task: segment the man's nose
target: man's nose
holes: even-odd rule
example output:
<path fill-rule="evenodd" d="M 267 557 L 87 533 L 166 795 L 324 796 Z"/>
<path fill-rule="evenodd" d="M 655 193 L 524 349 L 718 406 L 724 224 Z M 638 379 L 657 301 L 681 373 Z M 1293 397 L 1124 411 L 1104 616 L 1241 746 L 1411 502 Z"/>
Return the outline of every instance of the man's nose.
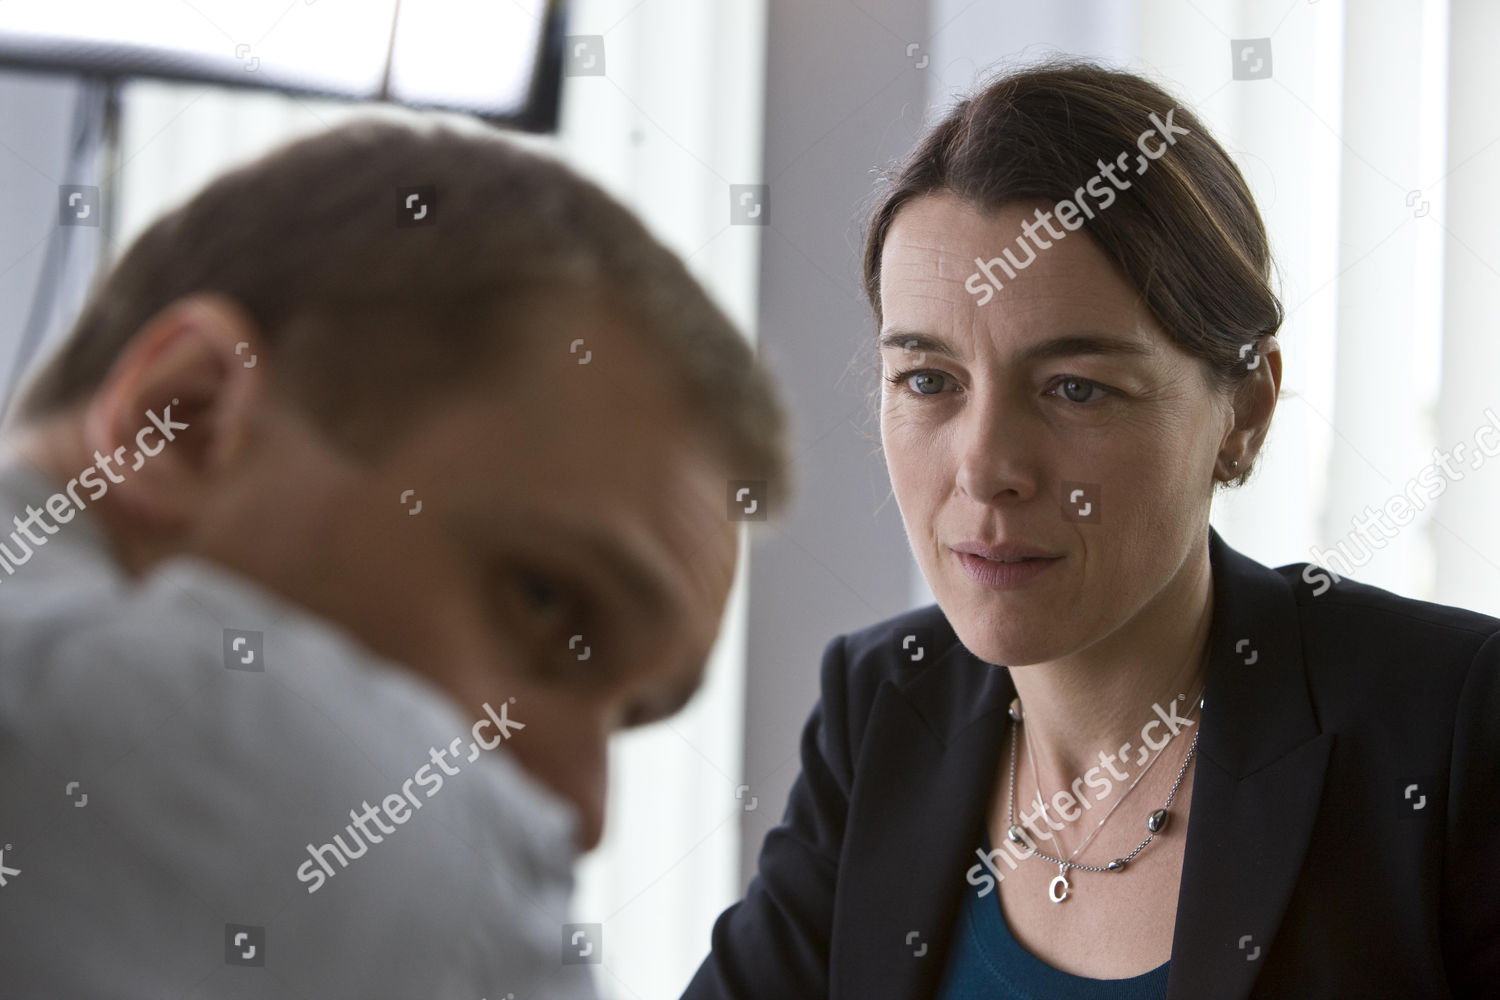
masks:
<path fill-rule="evenodd" d="M 605 794 L 594 795 L 582 800 L 575 800 L 575 806 L 579 811 L 580 823 L 576 839 L 577 848 L 581 852 L 588 852 L 597 847 L 602 840 L 604 827 L 605 807 Z"/>
<path fill-rule="evenodd" d="M 566 785 L 561 791 L 577 810 L 579 823 L 575 838 L 579 852 L 586 852 L 595 848 L 602 841 L 607 806 L 608 764 L 607 743 L 600 739 L 595 746 L 587 748 L 575 759 L 565 779 Z"/>
<path fill-rule="evenodd" d="M 575 832 L 575 841 L 580 852 L 591 850 L 601 842 L 605 822 L 608 764 L 607 731 L 598 715 L 576 708 L 569 710 L 557 705 L 558 710 L 534 715 L 527 730 L 508 744 L 524 767 L 555 794 L 572 805 L 577 814 L 578 826 Z"/>

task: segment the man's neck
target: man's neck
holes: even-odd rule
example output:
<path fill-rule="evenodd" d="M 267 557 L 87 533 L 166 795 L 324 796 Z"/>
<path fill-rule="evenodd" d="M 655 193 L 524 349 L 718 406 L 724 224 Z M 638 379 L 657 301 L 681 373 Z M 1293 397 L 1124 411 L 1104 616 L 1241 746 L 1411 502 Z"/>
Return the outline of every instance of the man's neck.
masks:
<path fill-rule="evenodd" d="M 24 465 L 34 469 L 53 484 L 55 491 L 60 492 L 94 462 L 84 445 L 82 432 L 76 421 L 61 417 L 10 428 L 0 440 L 0 462 Z M 98 523 L 110 555 L 125 574 L 139 576 L 163 555 L 129 529 L 118 507 L 109 494 L 85 505 L 78 515 L 91 518 Z"/>

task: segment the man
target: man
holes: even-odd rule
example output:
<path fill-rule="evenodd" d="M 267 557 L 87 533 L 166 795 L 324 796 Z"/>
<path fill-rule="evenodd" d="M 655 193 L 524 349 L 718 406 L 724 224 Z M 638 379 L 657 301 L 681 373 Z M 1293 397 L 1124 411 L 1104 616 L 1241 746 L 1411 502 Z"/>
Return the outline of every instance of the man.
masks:
<path fill-rule="evenodd" d="M 220 178 L 144 232 L 97 289 L 69 338 L 29 386 L 6 436 L 0 484 L 0 914 L 0 983 L 14 996 L 590 997 L 587 966 L 562 964 L 572 859 L 601 838 L 608 734 L 672 715 L 698 687 L 732 580 L 739 538 L 727 500 L 744 483 L 772 506 L 786 494 L 783 413 L 751 351 L 679 262 L 610 197 L 560 166 L 500 139 L 363 121 L 286 147 Z"/>

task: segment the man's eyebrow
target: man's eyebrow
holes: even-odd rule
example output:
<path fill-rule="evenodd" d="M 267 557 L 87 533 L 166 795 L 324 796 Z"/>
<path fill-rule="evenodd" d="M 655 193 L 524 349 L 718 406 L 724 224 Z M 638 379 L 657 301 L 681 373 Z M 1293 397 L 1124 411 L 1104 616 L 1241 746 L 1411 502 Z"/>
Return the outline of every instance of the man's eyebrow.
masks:
<path fill-rule="evenodd" d="M 605 573 L 618 590 L 623 591 L 636 600 L 647 614 L 659 615 L 666 613 L 672 603 L 668 586 L 650 568 L 657 563 L 615 534 L 569 520 L 547 521 L 543 523 L 534 522 L 535 529 L 519 548 L 513 548 L 515 540 L 495 536 L 486 521 L 476 524 L 473 536 L 474 543 L 486 546 L 502 544 L 508 558 L 520 560 L 533 571 L 546 575 L 559 574 L 576 583 L 584 583 L 600 572 Z"/>
<path fill-rule="evenodd" d="M 1034 344 L 1017 353 L 1015 360 L 1020 363 L 1088 355 L 1148 358 L 1155 355 L 1155 350 L 1148 344 L 1104 334 L 1086 332 L 1054 338 Z M 900 349 L 943 356 L 957 360 L 960 356 L 958 351 L 946 341 L 934 335 L 893 329 L 879 337 L 878 345 L 881 350 Z"/>
<path fill-rule="evenodd" d="M 662 612 L 669 604 L 666 587 L 649 569 L 650 561 L 642 558 L 621 540 L 610 534 L 587 532 L 580 538 L 581 550 L 597 559 L 629 593 L 636 597 L 649 612 Z"/>

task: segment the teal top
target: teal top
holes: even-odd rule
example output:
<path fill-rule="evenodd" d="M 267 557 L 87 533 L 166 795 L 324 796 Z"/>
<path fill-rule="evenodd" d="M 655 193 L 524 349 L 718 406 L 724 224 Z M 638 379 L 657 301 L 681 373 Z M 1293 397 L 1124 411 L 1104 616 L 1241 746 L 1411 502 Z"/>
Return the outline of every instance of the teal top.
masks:
<path fill-rule="evenodd" d="M 1023 947 L 1010 932 L 995 890 L 981 897 L 977 891 L 967 890 L 952 932 L 952 949 L 937 1000 L 1165 1000 L 1169 961 L 1141 975 L 1124 979 L 1095 979 L 1068 974 L 1042 961 Z M 983 850 L 989 852 L 988 836 L 983 838 Z"/>

